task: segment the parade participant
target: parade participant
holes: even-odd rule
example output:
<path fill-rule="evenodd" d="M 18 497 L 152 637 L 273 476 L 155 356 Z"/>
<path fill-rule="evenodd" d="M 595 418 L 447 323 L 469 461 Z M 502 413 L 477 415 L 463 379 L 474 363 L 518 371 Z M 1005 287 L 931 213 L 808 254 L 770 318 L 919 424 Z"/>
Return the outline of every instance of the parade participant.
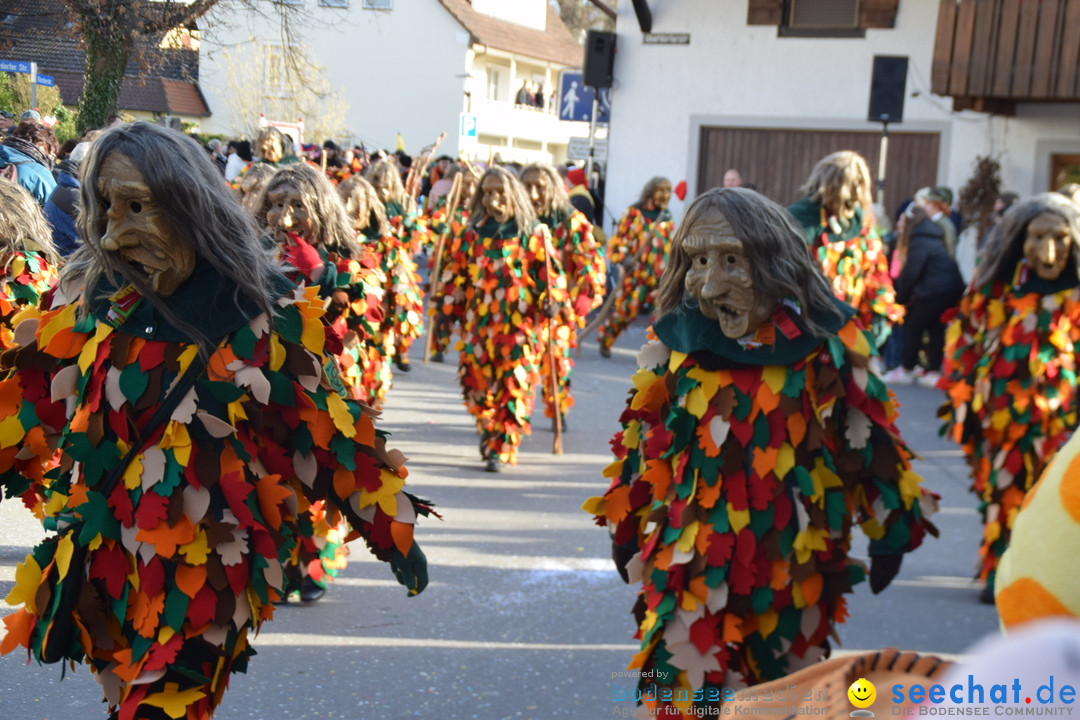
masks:
<path fill-rule="evenodd" d="M 350 267 L 338 266 L 352 277 L 362 278 L 368 295 L 349 298 L 348 313 L 350 326 L 352 317 L 368 319 L 364 326 L 353 330 L 361 356 L 351 353 L 357 362 L 350 364 L 349 373 L 359 373 L 356 382 L 363 386 L 368 396 L 367 402 L 377 408 L 381 408 L 393 379 L 390 363 L 394 349 L 393 321 L 398 309 L 392 305 L 394 295 L 391 289 L 395 282 L 390 279 L 398 269 L 391 263 L 400 261 L 392 231 L 383 207 L 370 183 L 360 176 L 354 176 L 336 186 L 353 229 L 359 232 L 360 256 L 350 261 Z"/>
<path fill-rule="evenodd" d="M 441 277 L 442 284 L 436 295 L 443 299 L 443 311 L 463 325 L 458 377 L 468 411 L 475 417 L 480 437 L 480 451 L 488 471 L 497 472 L 501 463 L 515 463 L 522 434 L 528 434 L 540 348 L 539 332 L 544 318 L 554 317 L 566 303 L 565 281 L 558 257 L 554 256 L 547 227 L 539 223 L 520 181 L 503 168 L 494 167 L 484 172 L 469 209 L 469 226 Z"/>
<path fill-rule="evenodd" d="M 275 166 L 261 163 L 248 166 L 237 178 L 233 186 L 242 205 L 253 215 L 258 212 L 263 198 L 263 194 L 266 184 L 276 171 Z"/>
<path fill-rule="evenodd" d="M 420 251 L 425 231 L 410 208 L 412 204 L 404 189 L 400 175 L 394 162 L 386 160 L 377 162 L 369 168 L 366 176 L 384 206 L 385 213 L 393 228 L 396 241 L 392 247 L 393 263 L 400 263 L 408 270 L 393 277 L 393 303 L 398 312 L 392 320 L 394 340 L 393 357 L 395 366 L 405 373 L 411 369 L 408 352 L 416 338 L 422 333 L 424 299 L 412 255 Z"/>
<path fill-rule="evenodd" d="M 0 182 L 0 294 L 0 353 L 13 347 L 14 317 L 25 307 L 37 307 L 41 297 L 54 283 L 60 257 L 54 248 L 51 231 L 32 195 L 16 183 Z"/>
<path fill-rule="evenodd" d="M 627 209 L 609 241 L 608 258 L 614 273 L 616 264 L 621 266 L 621 279 L 611 291 L 616 294 L 609 313 L 597 331 L 600 355 L 610 358 L 610 349 L 620 334 L 639 314 L 651 312 L 655 302 L 658 284 L 666 266 L 671 241 L 675 228 L 668 206 L 672 193 L 672 184 L 667 178 L 655 177 L 646 183 L 638 202 Z"/>
<path fill-rule="evenodd" d="M 477 185 L 479 174 L 466 165 L 455 165 L 450 168 L 447 178 L 452 190 L 435 202 L 425 224 L 433 238 L 431 243 L 433 250 L 428 264 L 432 279 L 429 285 L 433 294 L 438 291 L 439 279 L 450 266 L 454 253 L 463 253 L 465 249 L 461 246 L 468 223 L 468 209 Z M 434 314 L 434 321 L 431 325 L 431 359 L 436 362 L 443 362 L 451 343 L 454 327 L 453 319 L 442 312 L 440 298 L 432 296 L 430 313 Z M 441 252 L 436 252 L 440 246 L 438 237 L 442 237 Z"/>
<path fill-rule="evenodd" d="M 276 166 L 301 163 L 302 159 L 296 155 L 293 144 L 283 132 L 274 126 L 267 126 L 261 129 L 256 139 L 255 148 L 258 162 Z"/>
<path fill-rule="evenodd" d="M 562 179 L 551 165 L 535 163 L 523 168 L 521 178 L 540 221 L 549 228 L 565 274 L 570 302 L 568 316 L 560 316 L 545 324 L 545 331 L 554 331 L 555 358 L 548 357 L 546 351 L 539 361 L 546 415 L 554 419 L 556 403 L 553 393 L 552 366 L 557 370 L 558 407 L 563 419 L 573 403 L 570 388 L 570 376 L 573 365 L 569 350 L 578 345 L 577 330 L 584 327 L 586 314 L 601 304 L 605 288 L 606 268 L 602 249 L 594 242 L 591 224 L 570 203 Z"/>
<path fill-rule="evenodd" d="M 1056 193 L 1044 193 L 1014 206 L 992 233 L 972 282 L 946 332 L 945 362 L 940 385 L 949 398 L 940 411 L 949 438 L 961 445 L 968 461 L 984 524 L 978 575 L 984 585 L 979 599 L 992 603 L 997 562 L 1008 546 L 1016 512 L 1049 461 L 1078 425 L 1076 390 L 1076 344 L 1080 339 L 1080 208 Z"/>
<path fill-rule="evenodd" d="M 56 186 L 56 182 L 52 174 L 53 160 L 58 147 L 57 141 L 51 129 L 36 120 L 23 119 L 8 136 L 0 138 L 0 178 L 5 178 L 15 182 L 31 193 L 39 205 L 43 206 Z"/>
<path fill-rule="evenodd" d="M 853 151 L 840 151 L 827 156 L 817 163 L 802 191 L 807 196 L 787 209 L 802 228 L 806 241 L 838 298 L 856 309 L 856 318 L 874 335 L 876 348 L 884 343 L 892 329 L 892 323 L 901 322 L 904 310 L 897 302 L 883 245 L 873 226 L 870 195 L 871 179 L 865 160 Z"/>
<path fill-rule="evenodd" d="M 69 261 L 56 288 L 15 332 L 22 346 L 4 357 L 14 373 L 0 385 L 4 398 L 0 481 L 7 497 L 43 498 L 46 528 L 59 532 L 36 547 L 18 570 L 1 651 L 23 646 L 42 661 L 86 661 L 101 683 L 111 718 L 210 719 L 223 696 L 230 673 L 244 671 L 252 654 L 247 635 L 271 618 L 282 589 L 282 562 L 292 553 L 294 513 L 321 499 L 334 519 L 342 515 L 414 595 L 426 585 L 426 563 L 411 535 L 416 516 L 428 507 L 405 493 L 400 454 L 387 451 L 368 411 L 332 390 L 321 303 L 312 291 L 290 284 L 270 258 L 250 218 L 230 194 L 220 192 L 217 171 L 198 143 L 148 122 L 114 127 L 95 143 L 83 165 L 80 233 L 86 243 Z"/>
<path fill-rule="evenodd" d="M 693 202 L 673 240 L 671 261 L 660 287 L 653 338 L 640 352 L 633 393 L 612 443 L 617 459 L 603 473 L 613 481 L 604 497 L 590 499 L 583 507 L 613 531 L 613 556 L 624 581 L 643 584 L 635 610 L 642 649 L 631 666 L 641 670 L 643 691 L 650 683 L 678 692 L 736 687 L 775 679 L 827 656 L 835 627 L 846 615 L 845 595 L 864 578 L 865 566 L 849 556 L 852 525 L 858 522 L 870 540 L 870 586 L 879 593 L 899 571 L 902 555 L 919 546 L 926 532 L 937 533 L 927 518 L 936 508 L 936 497 L 922 489 L 896 425 L 896 406 L 882 382 L 868 368 L 872 346 L 853 319 L 854 310 L 834 299 L 784 209 L 755 192 L 740 188 L 718 188 Z M 681 700 L 648 708 L 683 717 L 693 717 L 694 704 Z"/>

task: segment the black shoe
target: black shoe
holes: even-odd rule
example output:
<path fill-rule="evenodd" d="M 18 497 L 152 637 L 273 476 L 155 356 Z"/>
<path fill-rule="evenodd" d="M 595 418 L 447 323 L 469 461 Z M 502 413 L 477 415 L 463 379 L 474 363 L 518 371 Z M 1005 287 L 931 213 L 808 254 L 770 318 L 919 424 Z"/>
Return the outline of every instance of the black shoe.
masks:
<path fill-rule="evenodd" d="M 430 357 L 431 361 L 439 363 L 444 363 L 444 356 L 442 352 L 436 352 Z"/>
<path fill-rule="evenodd" d="M 980 603 L 987 605 L 994 605 L 995 603 L 994 590 L 992 585 L 987 584 L 980 592 L 978 598 Z"/>
<path fill-rule="evenodd" d="M 494 457 L 490 457 L 486 460 L 485 471 L 493 473 L 497 473 L 501 471 L 501 467 L 498 458 Z"/>
<path fill-rule="evenodd" d="M 305 603 L 312 603 L 317 601 L 325 595 L 326 589 L 316 584 L 310 577 L 306 577 L 302 580 L 299 592 L 301 601 Z"/>
<path fill-rule="evenodd" d="M 611 358 L 611 353 L 610 349 L 602 345 L 599 348 L 599 352 L 602 358 Z"/>
<path fill-rule="evenodd" d="M 397 368 L 402 372 L 408 372 L 411 370 L 411 366 L 408 360 L 400 359 L 395 359 L 394 363 Z"/>

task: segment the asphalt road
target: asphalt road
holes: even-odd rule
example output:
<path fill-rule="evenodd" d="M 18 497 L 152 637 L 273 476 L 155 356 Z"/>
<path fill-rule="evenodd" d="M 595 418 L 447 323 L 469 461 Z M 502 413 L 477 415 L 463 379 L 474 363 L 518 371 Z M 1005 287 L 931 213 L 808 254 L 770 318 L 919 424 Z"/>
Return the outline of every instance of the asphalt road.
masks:
<path fill-rule="evenodd" d="M 418 342 L 411 374 L 399 374 L 380 425 L 393 433 L 391 444 L 409 456 L 411 490 L 436 502 L 445 519 L 424 522 L 416 534 L 429 559 L 431 583 L 422 595 L 408 599 L 386 566 L 372 559 L 362 544 L 354 544 L 349 565 L 322 601 L 311 606 L 283 605 L 253 643 L 258 652 L 248 674 L 234 676 L 217 720 L 300 718 L 364 720 L 432 719 L 597 718 L 613 716 L 613 674 L 623 670 L 637 648 L 630 611 L 635 592 L 620 581 L 610 562 L 606 530 L 595 527 L 579 505 L 607 486 L 599 472 L 609 461 L 608 444 L 627 394 L 637 348 L 645 341 L 641 323 L 621 337 L 610 360 L 600 359 L 594 343 L 587 343 L 574 375 L 575 406 L 569 416 L 563 456 L 552 456 L 549 421 L 539 416 L 534 434 L 525 441 L 518 466 L 496 475 L 483 472 L 473 426 L 458 397 L 453 364 L 420 364 Z M 863 583 L 849 602 L 851 618 L 839 631 L 844 652 L 889 646 L 956 655 L 998 627 L 995 610 L 978 604 L 972 580 L 980 529 L 960 452 L 937 437 L 935 411 L 942 394 L 922 387 L 901 387 L 901 430 L 921 458 L 917 466 L 928 486 L 942 495 L 941 535 L 907 558 L 899 576 L 885 593 L 874 597 Z M 28 665 L 18 652 L 0 658 L 3 720 L 66 720 L 105 717 L 97 685 L 82 666 L 61 682 L 59 666 Z M 16 503 L 0 503 L 0 596 L 12 587 L 15 567 L 42 534 L 35 520 Z M 865 557 L 865 542 L 859 539 L 855 553 Z M 0 601 L 0 615 L 12 611 Z"/>

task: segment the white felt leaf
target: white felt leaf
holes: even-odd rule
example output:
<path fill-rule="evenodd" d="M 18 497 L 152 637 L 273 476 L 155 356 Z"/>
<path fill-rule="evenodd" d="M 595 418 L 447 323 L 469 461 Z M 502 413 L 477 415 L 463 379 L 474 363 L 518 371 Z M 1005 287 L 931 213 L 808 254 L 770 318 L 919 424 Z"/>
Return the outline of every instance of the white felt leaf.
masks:
<path fill-rule="evenodd" d="M 141 485 L 144 491 L 150 489 L 163 479 L 166 463 L 166 459 L 162 450 L 155 445 L 146 449 L 141 457 L 142 468 Z"/>
<path fill-rule="evenodd" d="M 626 571 L 629 579 L 629 583 L 632 585 L 642 582 L 644 565 L 641 553 L 637 552 L 626 565 Z"/>
<path fill-rule="evenodd" d="M 204 628 L 200 634 L 200 639 L 204 640 L 213 645 L 223 645 L 228 637 L 230 627 L 211 623 Z"/>
<path fill-rule="evenodd" d="M 395 494 L 395 499 L 397 507 L 397 511 L 394 517 L 396 521 L 408 524 L 416 524 L 416 511 L 412 504 L 404 493 L 400 491 Z"/>
<path fill-rule="evenodd" d="M 197 488 L 192 485 L 186 485 L 183 490 L 183 507 L 185 516 L 194 524 L 197 524 L 206 517 L 206 513 L 209 507 L 211 499 L 211 494 L 209 490 L 205 488 Z"/>
<path fill-rule="evenodd" d="M 312 453 L 305 455 L 301 454 L 299 451 L 295 451 L 293 457 L 293 467 L 297 476 L 306 487 L 312 487 L 317 474 L 318 466 L 316 459 Z"/>
<path fill-rule="evenodd" d="M 370 505 L 361 509 L 359 505 L 360 492 L 353 492 L 349 497 L 349 503 L 353 511 L 365 522 L 373 522 L 376 510 L 376 505 Z"/>
<path fill-rule="evenodd" d="M 233 529 L 233 539 L 229 542 L 218 545 L 215 549 L 216 554 L 220 557 L 222 564 L 226 566 L 232 566 L 240 564 L 244 559 L 247 549 L 247 541 L 248 533 L 247 529 Z"/>
<path fill-rule="evenodd" d="M 270 587 L 280 590 L 283 588 L 283 573 L 281 565 L 279 562 L 270 561 L 268 566 L 263 570 L 264 578 Z"/>
<path fill-rule="evenodd" d="M 121 544 L 128 553 L 132 555 L 138 553 L 143 543 L 135 538 L 139 531 L 139 527 L 133 524 L 130 528 L 122 524 L 120 529 L 121 531 Z"/>
<path fill-rule="evenodd" d="M 232 619 L 234 627 L 240 628 L 245 627 L 247 623 L 251 620 L 251 608 L 250 603 L 246 601 L 246 598 L 242 597 L 236 601 L 234 614 Z"/>
<path fill-rule="evenodd" d="M 269 323 L 267 315 L 264 312 L 249 322 L 249 327 L 257 338 L 262 336 L 269 332 Z"/>
<path fill-rule="evenodd" d="M 674 667 L 685 670 L 690 688 L 699 688 L 703 686 L 705 674 L 721 670 L 720 665 L 716 657 L 719 647 L 714 645 L 709 648 L 704 656 L 700 654 L 696 646 L 689 641 L 675 645 L 667 643 L 667 648 L 672 655 L 668 662 Z"/>
<path fill-rule="evenodd" d="M 166 672 L 166 668 L 163 668 L 151 671 L 142 671 L 132 682 L 133 685 L 153 683 L 165 676 Z"/>
<path fill-rule="evenodd" d="M 651 341 L 642 346 L 637 355 L 638 368 L 650 369 L 661 365 L 665 365 L 669 362 L 670 354 L 670 350 L 661 342 L 657 340 Z"/>
<path fill-rule="evenodd" d="M 716 415 L 709 421 L 709 432 L 713 442 L 716 447 L 720 447 L 725 441 L 728 435 L 730 428 L 730 423 L 718 415 Z"/>
<path fill-rule="evenodd" d="M 236 430 L 233 426 L 217 417 L 205 412 L 199 411 L 196 416 L 210 435 L 216 438 L 223 438 L 228 437 L 234 434 Z"/>
<path fill-rule="evenodd" d="M 80 371 L 78 365 L 69 365 L 58 372 L 54 377 L 50 388 L 51 398 L 52 402 L 57 402 L 61 400 L 75 395 L 77 388 L 77 382 L 80 375 Z"/>
<path fill-rule="evenodd" d="M 308 371 L 302 371 L 298 373 L 297 380 L 305 390 L 313 393 L 317 391 L 322 375 L 322 369 L 319 363 L 311 353 L 305 350 L 305 357 L 311 362 L 311 369 Z"/>
<path fill-rule="evenodd" d="M 821 612 L 819 606 L 815 604 L 805 607 L 802 614 L 800 631 L 802 635 L 807 638 L 812 638 L 820 623 L 821 617 Z"/>
<path fill-rule="evenodd" d="M 710 612 L 714 614 L 725 608 L 728 600 L 729 590 L 727 582 L 723 582 L 718 587 L 709 589 L 706 605 Z"/>
<path fill-rule="evenodd" d="M 850 445 L 853 449 L 860 449 L 866 447 L 868 441 L 871 433 L 872 425 L 870 420 L 867 415 L 857 408 L 850 407 L 847 414 L 847 427 L 845 433 L 847 439 Z"/>
<path fill-rule="evenodd" d="M 13 333 L 13 342 L 16 347 L 30 347 L 35 341 L 37 328 L 39 323 L 38 318 L 24 320 L 18 324 Z"/>
<path fill-rule="evenodd" d="M 127 401 L 120 387 L 120 370 L 115 367 L 110 367 L 106 374 L 105 387 L 105 396 L 111 408 L 114 412 L 118 412 Z M 71 366 L 77 368 L 78 366 Z"/>
<path fill-rule="evenodd" d="M 171 419 L 182 424 L 189 424 L 192 420 L 197 409 L 197 396 L 194 387 L 191 387 L 182 400 L 178 403 L 171 416 Z"/>

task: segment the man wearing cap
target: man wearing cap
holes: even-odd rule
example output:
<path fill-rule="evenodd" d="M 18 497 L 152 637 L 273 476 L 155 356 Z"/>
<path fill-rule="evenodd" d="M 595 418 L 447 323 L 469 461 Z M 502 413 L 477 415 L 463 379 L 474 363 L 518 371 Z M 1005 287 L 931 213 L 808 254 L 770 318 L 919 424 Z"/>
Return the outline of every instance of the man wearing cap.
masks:
<path fill-rule="evenodd" d="M 956 247 L 958 242 L 957 229 L 950 216 L 953 195 L 950 188 L 943 186 L 921 188 L 915 195 L 915 202 L 926 210 L 931 220 L 940 226 L 945 235 L 945 241 L 950 255 L 955 256 Z"/>

